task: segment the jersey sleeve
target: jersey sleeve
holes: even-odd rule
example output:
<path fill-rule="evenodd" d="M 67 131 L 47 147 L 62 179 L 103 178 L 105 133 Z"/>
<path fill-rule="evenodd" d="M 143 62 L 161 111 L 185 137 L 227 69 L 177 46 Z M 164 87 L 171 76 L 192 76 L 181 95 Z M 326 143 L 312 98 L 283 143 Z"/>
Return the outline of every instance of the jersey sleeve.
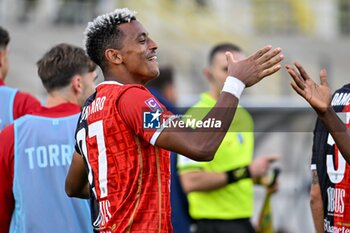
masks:
<path fill-rule="evenodd" d="M 173 114 L 169 111 L 146 89 L 139 87 L 134 86 L 125 90 L 121 95 L 117 101 L 116 105 L 119 113 L 123 121 L 134 131 L 136 135 L 142 138 L 146 141 L 154 145 L 157 139 L 161 133 L 164 128 L 164 125 L 170 123 L 168 122 L 176 118 Z"/>
<path fill-rule="evenodd" d="M 3 129 L 3 130 L 0 134 L 0 182 L 1 186 L 0 193 L 0 232 L 9 232 L 9 228 L 14 207 L 14 199 L 12 189 L 13 182 L 14 156 L 14 128 L 12 124 Z"/>
<path fill-rule="evenodd" d="M 82 152 L 81 152 L 79 147 L 76 141 L 75 147 L 74 145 L 75 150 L 78 154 L 82 155 Z"/>
<path fill-rule="evenodd" d="M 29 113 L 33 113 L 37 111 L 36 110 L 40 108 L 41 106 L 40 102 L 34 97 L 31 95 L 27 93 L 21 92 L 17 92 L 14 101 L 14 106 L 13 111 L 14 119 L 16 119 Z"/>
<path fill-rule="evenodd" d="M 313 144 L 312 148 L 311 167 L 310 165 L 311 170 L 317 170 L 318 160 L 319 162 L 319 157 L 324 155 L 325 145 L 325 134 L 327 134 L 327 131 L 322 123 L 318 117 L 317 119 L 313 134 Z"/>
<path fill-rule="evenodd" d="M 84 137 L 84 139 L 80 138 L 79 134 L 78 136 L 80 130 L 83 128 L 82 119 L 81 121 L 82 116 L 82 112 L 79 117 L 79 119 L 77 123 L 75 134 L 75 144 L 74 148 L 77 153 L 81 155 L 83 155 L 82 151 L 81 150 L 81 143 L 82 143 L 81 141 L 85 139 Z"/>

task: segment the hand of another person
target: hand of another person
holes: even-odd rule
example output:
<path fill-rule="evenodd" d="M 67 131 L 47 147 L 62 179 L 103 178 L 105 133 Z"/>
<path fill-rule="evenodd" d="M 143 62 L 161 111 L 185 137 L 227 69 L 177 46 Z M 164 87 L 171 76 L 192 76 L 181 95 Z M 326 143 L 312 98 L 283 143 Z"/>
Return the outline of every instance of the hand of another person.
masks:
<path fill-rule="evenodd" d="M 247 87 L 251 86 L 258 82 L 265 77 L 270 75 L 278 71 L 282 66 L 278 63 L 283 60 L 284 56 L 281 52 L 281 48 L 272 49 L 272 46 L 268 45 L 254 53 L 254 54 L 243 60 L 236 62 L 231 52 L 226 52 L 226 56 L 228 63 L 228 75 L 236 78 L 242 81 L 245 85 Z"/>
<path fill-rule="evenodd" d="M 270 167 L 270 164 L 274 161 L 278 160 L 279 158 L 279 156 L 275 155 L 269 155 L 267 156 L 261 156 L 253 160 L 249 166 L 249 170 L 250 174 L 253 179 L 257 179 L 262 177 L 266 175 Z"/>
<path fill-rule="evenodd" d="M 330 106 L 331 100 L 331 93 L 327 79 L 327 73 L 325 69 L 320 70 L 320 85 L 316 84 L 309 76 L 299 62 L 294 64 L 298 71 L 297 71 L 290 65 L 286 65 L 286 68 L 290 76 L 293 78 L 294 82 L 291 83 L 292 88 L 310 104 L 316 111 L 320 113 L 324 113 Z"/>

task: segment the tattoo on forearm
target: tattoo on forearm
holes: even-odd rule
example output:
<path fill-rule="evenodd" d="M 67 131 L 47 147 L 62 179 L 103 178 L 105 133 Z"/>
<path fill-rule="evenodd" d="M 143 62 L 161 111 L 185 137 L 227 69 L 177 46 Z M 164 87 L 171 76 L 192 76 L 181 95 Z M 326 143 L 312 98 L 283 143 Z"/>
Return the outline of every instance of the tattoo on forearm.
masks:
<path fill-rule="evenodd" d="M 312 184 L 318 184 L 319 182 L 318 176 L 316 171 L 312 171 Z"/>

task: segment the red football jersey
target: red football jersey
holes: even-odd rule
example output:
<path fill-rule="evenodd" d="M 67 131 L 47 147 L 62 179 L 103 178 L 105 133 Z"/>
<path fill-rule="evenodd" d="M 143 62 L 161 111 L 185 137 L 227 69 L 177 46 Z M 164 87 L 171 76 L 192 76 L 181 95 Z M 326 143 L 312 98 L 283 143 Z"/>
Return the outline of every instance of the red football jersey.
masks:
<path fill-rule="evenodd" d="M 338 179 L 342 181 L 335 184 L 334 188 L 330 187 L 327 189 L 327 193 L 329 197 L 329 203 L 327 206 L 327 210 L 334 209 L 334 228 L 344 230 L 343 232 L 350 231 L 350 225 L 349 227 L 350 219 L 350 198 L 345 196 L 349 195 L 350 187 L 350 165 L 346 163 L 339 150 L 336 144 L 334 151 L 334 155 L 335 167 L 337 167 L 339 171 L 342 169 L 341 166 L 345 167 L 344 171 L 341 171 L 340 174 L 336 172 L 335 176 L 343 177 Z M 350 111 L 350 106 L 349 104 L 344 107 L 343 112 L 345 112 L 346 120 L 345 125 L 350 129 L 349 115 Z M 340 161 L 343 161 L 343 164 L 340 164 Z M 341 158 L 338 157 L 341 156 Z"/>
<path fill-rule="evenodd" d="M 107 81 L 97 86 L 95 94 L 88 99 L 80 117 L 76 135 L 77 143 L 76 150 L 84 156 L 89 171 L 90 197 L 94 203 L 92 207 L 92 220 L 95 232 L 111 232 L 115 233 L 130 232 L 146 233 L 151 232 L 172 232 L 170 200 L 170 176 L 169 151 L 152 145 L 156 140 L 161 131 L 160 127 L 147 129 L 144 124 L 145 115 L 154 112 L 161 113 L 164 120 L 172 115 L 155 98 L 147 89 L 140 85 L 123 85 L 116 82 Z"/>
<path fill-rule="evenodd" d="M 324 231 L 327 233 L 344 232 L 350 232 L 350 200 L 349 196 L 350 192 L 350 166 L 346 161 L 339 150 L 332 136 L 319 119 L 318 118 L 314 132 L 314 142 L 311 169 L 317 171 L 321 192 L 323 205 L 324 227 Z M 350 97 L 350 84 L 348 84 L 337 90 L 333 96 L 332 102 L 332 106 L 349 130 L 350 128 L 350 105 L 349 101 Z"/>

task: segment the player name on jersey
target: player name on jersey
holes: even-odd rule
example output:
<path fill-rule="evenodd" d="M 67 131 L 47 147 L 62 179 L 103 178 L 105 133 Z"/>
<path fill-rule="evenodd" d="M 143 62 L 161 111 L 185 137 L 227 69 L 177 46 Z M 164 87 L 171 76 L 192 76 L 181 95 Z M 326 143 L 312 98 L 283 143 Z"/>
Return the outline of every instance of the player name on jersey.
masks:
<path fill-rule="evenodd" d="M 86 106 L 83 107 L 81 119 L 80 121 L 86 120 L 89 115 L 97 112 L 102 110 L 103 109 L 106 98 L 106 96 L 102 96 L 104 97 L 99 97 L 94 100 L 90 105 Z"/>
<path fill-rule="evenodd" d="M 332 106 L 345 106 L 349 104 L 350 97 L 350 93 L 346 93 L 340 92 L 341 93 L 336 93 L 333 98 L 332 101 Z"/>
<path fill-rule="evenodd" d="M 29 167 L 30 169 L 39 168 L 53 167 L 58 166 L 66 166 L 70 164 L 71 162 L 73 150 L 72 146 L 67 144 L 62 144 L 60 145 L 54 144 L 51 145 L 26 148 L 25 153 L 28 157 L 28 161 Z"/>

